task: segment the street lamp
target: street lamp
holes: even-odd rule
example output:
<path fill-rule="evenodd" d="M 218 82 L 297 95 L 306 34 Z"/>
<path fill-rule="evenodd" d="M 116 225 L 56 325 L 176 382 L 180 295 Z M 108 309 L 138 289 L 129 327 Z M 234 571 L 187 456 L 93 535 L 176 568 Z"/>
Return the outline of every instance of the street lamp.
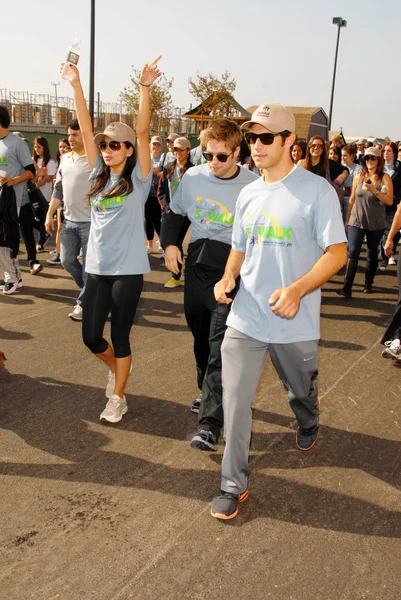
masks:
<path fill-rule="evenodd" d="M 90 44 L 90 67 L 89 90 L 89 112 L 93 125 L 94 121 L 94 74 L 95 52 L 95 0 L 91 0 L 91 11 Z"/>
<path fill-rule="evenodd" d="M 334 95 L 336 72 L 338 52 L 339 45 L 340 33 L 341 28 L 347 26 L 347 21 L 342 19 L 342 17 L 334 17 L 332 21 L 333 24 L 337 25 L 338 29 L 335 57 L 333 76 L 331 95 L 328 126 L 329 132 L 331 129 L 332 116 Z"/>
<path fill-rule="evenodd" d="M 60 85 L 60 82 L 51 82 L 51 85 L 54 86 L 55 90 L 55 95 L 56 107 L 58 107 L 58 103 L 57 90 L 57 86 Z"/>

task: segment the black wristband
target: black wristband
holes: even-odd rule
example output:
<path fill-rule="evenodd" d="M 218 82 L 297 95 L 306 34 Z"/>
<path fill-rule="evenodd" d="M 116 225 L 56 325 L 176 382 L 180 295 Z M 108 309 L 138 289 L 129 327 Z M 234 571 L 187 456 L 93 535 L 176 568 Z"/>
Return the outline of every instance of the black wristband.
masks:
<path fill-rule="evenodd" d="M 141 82 L 139 82 L 140 85 L 144 87 L 150 87 L 150 84 L 144 84 Z"/>

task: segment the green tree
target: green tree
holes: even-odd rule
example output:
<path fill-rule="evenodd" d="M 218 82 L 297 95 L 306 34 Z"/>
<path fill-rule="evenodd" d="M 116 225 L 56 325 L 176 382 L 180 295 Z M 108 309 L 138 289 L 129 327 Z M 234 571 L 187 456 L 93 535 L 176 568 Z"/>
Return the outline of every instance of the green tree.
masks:
<path fill-rule="evenodd" d="M 227 70 L 219 77 L 210 72 L 203 76 L 198 72 L 195 79 L 189 78 L 188 81 L 190 94 L 201 103 L 204 103 L 205 114 L 212 116 L 227 117 L 231 116 L 237 109 L 233 103 L 233 94 L 236 88 L 236 81 Z"/>
<path fill-rule="evenodd" d="M 173 108 L 172 100 L 170 91 L 173 84 L 173 78 L 168 80 L 164 74 L 150 87 L 150 128 L 153 133 L 157 132 L 159 134 L 163 132 L 169 131 Z M 136 69 L 132 65 L 133 73 L 130 75 L 131 85 L 123 90 L 120 96 L 127 106 L 134 119 L 134 124 L 138 114 L 139 103 L 140 87 L 139 81 L 140 79 L 140 70 Z"/>

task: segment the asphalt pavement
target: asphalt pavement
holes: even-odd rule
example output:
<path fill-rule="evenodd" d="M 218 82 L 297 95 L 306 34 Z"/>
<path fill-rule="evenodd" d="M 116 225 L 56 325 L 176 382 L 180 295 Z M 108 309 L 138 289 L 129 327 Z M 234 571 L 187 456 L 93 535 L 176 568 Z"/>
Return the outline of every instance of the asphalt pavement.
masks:
<path fill-rule="evenodd" d="M 187 440 L 196 427 L 196 417 L 189 408 L 197 393 L 192 341 L 183 313 L 183 287 L 169 291 L 162 286 L 169 276 L 157 254 L 151 256 L 152 274 L 148 274 L 132 334 L 134 368 L 127 387 L 128 413 L 118 425 L 105 425 L 98 420 L 105 403 L 106 368 L 91 355 L 81 341 L 81 324 L 68 318 L 78 292 L 63 267 L 47 265 L 41 274 L 32 277 L 22 253 L 23 287 L 10 297 L 0 293 L 0 348 L 8 359 L 0 374 L 0 512 L 0 600 L 211 600 L 311 600 L 398 600 L 401 596 L 401 478 L 400 474 L 401 444 L 400 370 L 395 362 L 382 359 L 380 339 L 398 298 L 395 266 L 377 275 L 374 295 L 363 295 L 363 273 L 358 273 L 352 302 L 335 295 L 342 277 L 338 276 L 324 286 L 319 355 L 319 385 L 322 408 L 320 437 L 315 448 L 305 454 L 295 448 L 295 422 L 284 391 L 268 359 L 254 405 L 249 496 L 235 520 L 225 524 L 210 517 L 210 501 L 219 489 L 219 469 L 224 445 L 212 454 L 191 449 Z"/>

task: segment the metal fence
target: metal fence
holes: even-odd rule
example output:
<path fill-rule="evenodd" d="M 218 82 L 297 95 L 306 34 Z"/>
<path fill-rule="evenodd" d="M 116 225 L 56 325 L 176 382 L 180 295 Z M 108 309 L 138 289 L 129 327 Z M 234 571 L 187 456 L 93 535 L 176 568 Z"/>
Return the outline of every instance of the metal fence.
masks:
<path fill-rule="evenodd" d="M 12 128 L 32 132 L 36 130 L 58 133 L 64 132 L 69 122 L 75 117 L 74 102 L 71 97 L 46 94 L 34 94 L 27 91 L 13 91 L 6 88 L 0 89 L 0 104 L 7 107 L 11 116 Z M 123 122 L 134 128 L 134 120 L 125 103 L 121 101 L 110 103 L 101 101 L 99 93 L 95 102 L 94 130 L 102 130 L 110 123 L 116 121 Z M 180 118 L 183 110 L 175 107 L 171 114 L 162 115 L 154 125 L 152 133 L 163 135 L 170 131 L 176 131 L 185 135 L 191 135 L 194 131 L 194 121 Z"/>

